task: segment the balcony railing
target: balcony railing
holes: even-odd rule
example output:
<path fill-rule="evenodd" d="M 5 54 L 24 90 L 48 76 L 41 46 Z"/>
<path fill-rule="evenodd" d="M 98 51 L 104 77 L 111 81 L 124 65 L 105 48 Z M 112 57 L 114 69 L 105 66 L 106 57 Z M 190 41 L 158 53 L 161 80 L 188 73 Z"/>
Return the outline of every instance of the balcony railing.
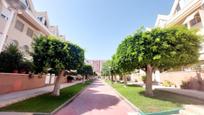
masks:
<path fill-rule="evenodd" d="M 12 8 L 17 9 L 26 9 L 28 7 L 27 0 L 6 0 L 6 1 Z"/>

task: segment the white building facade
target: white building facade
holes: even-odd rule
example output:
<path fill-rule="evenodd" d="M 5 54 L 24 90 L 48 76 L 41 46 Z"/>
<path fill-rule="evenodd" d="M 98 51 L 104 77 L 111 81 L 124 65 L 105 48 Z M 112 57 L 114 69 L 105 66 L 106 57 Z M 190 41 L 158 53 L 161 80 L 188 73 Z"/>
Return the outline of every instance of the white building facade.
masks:
<path fill-rule="evenodd" d="M 34 38 L 40 35 L 52 35 L 59 36 L 59 34 L 58 27 L 52 26 L 50 25 L 49 20 L 47 13 L 48 12 L 40 12 L 36 11 L 32 2 L 32 0 L 0 0 L 0 52 L 9 44 L 13 44 L 17 45 L 20 50 L 24 53 L 25 57 L 29 58 L 29 54 L 25 52 L 33 51 L 31 45 L 33 41 L 33 37 Z"/>
<path fill-rule="evenodd" d="M 169 15 L 158 15 L 155 25 L 155 27 L 164 27 L 178 25 L 183 25 L 190 29 L 190 28 L 194 28 L 199 30 L 198 34 L 203 35 L 204 35 L 204 0 L 175 0 Z M 202 47 L 200 51 L 200 60 L 204 60 L 204 44 L 202 44 Z"/>

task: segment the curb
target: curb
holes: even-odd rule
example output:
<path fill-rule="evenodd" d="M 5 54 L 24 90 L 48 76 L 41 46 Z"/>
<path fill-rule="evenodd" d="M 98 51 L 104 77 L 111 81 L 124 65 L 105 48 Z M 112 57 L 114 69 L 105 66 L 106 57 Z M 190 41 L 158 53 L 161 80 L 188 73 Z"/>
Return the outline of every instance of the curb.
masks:
<path fill-rule="evenodd" d="M 108 85 L 111 89 L 113 89 L 114 92 L 118 95 L 119 95 L 119 97 L 120 99 L 125 101 L 128 105 L 130 105 L 131 108 L 140 114 L 144 114 L 143 113 L 139 108 L 134 105 L 128 100 L 123 96 L 115 89 L 110 85 L 103 80 L 104 83 Z"/>
<path fill-rule="evenodd" d="M 183 108 L 177 108 L 170 110 L 158 112 L 149 113 L 145 113 L 138 108 L 134 105 L 128 100 L 123 96 L 115 89 L 113 87 L 104 81 L 102 82 L 105 82 L 105 84 L 106 84 L 114 90 L 121 98 L 125 101 L 134 109 L 138 112 L 139 112 L 140 115 L 164 115 L 177 114 L 179 111 L 180 110 Z"/>
<path fill-rule="evenodd" d="M 79 96 L 83 91 L 87 89 L 89 85 L 87 86 L 83 89 L 68 100 L 64 103 L 58 107 L 53 111 L 50 113 L 36 112 L 3 112 L 5 111 L 0 112 L 0 115 L 7 115 L 5 114 L 11 115 L 13 113 L 15 115 L 15 114 L 20 115 L 54 115 L 55 114 L 61 109 L 65 106 L 72 102 L 75 98 Z M 38 96 L 41 96 L 39 95 L 35 95 L 35 96 L 27 98 L 28 99 Z M 81 82 L 77 83 L 70 86 L 76 85 L 81 83 L 83 82 Z M 25 99 L 23 100 L 19 100 L 22 101 L 27 100 Z M 68 87 L 70 87 L 69 85 Z M 65 86 L 64 88 L 66 88 Z M 41 95 L 43 95 L 42 93 Z"/>
<path fill-rule="evenodd" d="M 8 103 L 4 104 L 1 105 L 0 103 L 0 108 L 2 108 L 16 103 L 19 102 L 32 98 L 45 94 L 49 93 L 51 92 L 40 92 L 42 93 L 37 93 L 30 96 L 24 97 L 17 99 L 12 100 Z M 67 87 L 64 87 L 60 89 L 66 88 Z M 71 84 L 70 86 L 66 86 L 68 87 L 72 86 Z M 83 82 L 78 82 L 81 83 Z M 76 84 L 78 84 L 77 82 Z M 75 85 L 74 83 L 73 85 Z"/>

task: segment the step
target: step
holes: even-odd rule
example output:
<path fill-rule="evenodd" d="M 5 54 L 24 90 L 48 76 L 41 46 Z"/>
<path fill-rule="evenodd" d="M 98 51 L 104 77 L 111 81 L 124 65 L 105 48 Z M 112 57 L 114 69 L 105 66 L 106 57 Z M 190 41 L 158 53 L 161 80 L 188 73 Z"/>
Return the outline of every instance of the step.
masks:
<path fill-rule="evenodd" d="M 184 107 L 185 111 L 186 111 L 197 114 L 198 115 L 204 115 L 204 106 L 198 105 L 185 105 Z"/>

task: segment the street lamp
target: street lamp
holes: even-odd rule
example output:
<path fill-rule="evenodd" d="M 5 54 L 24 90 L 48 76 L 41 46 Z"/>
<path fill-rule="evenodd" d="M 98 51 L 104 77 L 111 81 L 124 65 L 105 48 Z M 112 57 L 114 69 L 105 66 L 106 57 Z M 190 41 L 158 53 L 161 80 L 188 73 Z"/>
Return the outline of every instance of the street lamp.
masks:
<path fill-rule="evenodd" d="M 12 20 L 14 16 L 16 11 L 19 12 L 17 11 L 22 11 L 27 9 L 27 0 L 2 0 L 2 2 L 6 8 L 4 9 L 7 10 L 8 19 L 5 25 L 5 27 L 3 31 L 1 32 L 0 33 L 0 52 L 2 51 L 3 47 L 7 34 L 12 22 Z"/>

